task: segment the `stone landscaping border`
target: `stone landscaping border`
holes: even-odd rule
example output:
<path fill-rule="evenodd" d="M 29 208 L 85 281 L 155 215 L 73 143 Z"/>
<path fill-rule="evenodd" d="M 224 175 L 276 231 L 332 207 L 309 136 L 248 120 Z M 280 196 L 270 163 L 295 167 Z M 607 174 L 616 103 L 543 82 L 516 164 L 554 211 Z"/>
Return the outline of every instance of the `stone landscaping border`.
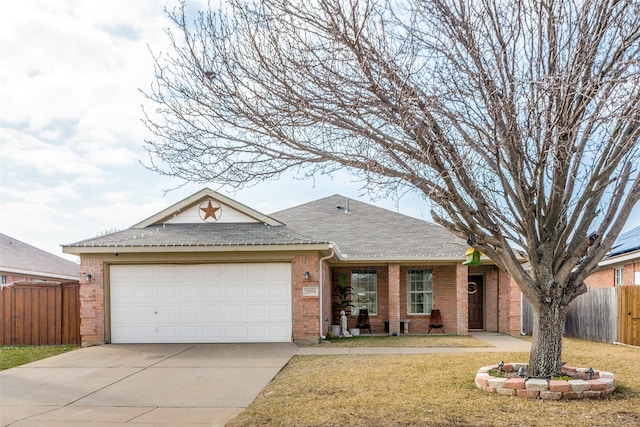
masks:
<path fill-rule="evenodd" d="M 475 383 L 478 388 L 487 392 L 534 399 L 552 400 L 571 399 L 600 398 L 610 395 L 616 389 L 615 377 L 612 373 L 594 370 L 591 379 L 585 379 L 559 380 L 535 378 L 506 378 L 494 377 L 488 373 L 492 370 L 499 370 L 499 365 L 485 366 L 478 369 L 475 378 Z M 502 371 L 506 373 L 517 372 L 522 366 L 525 370 L 528 365 L 524 363 L 505 363 L 502 367 Z M 579 376 L 588 377 L 589 368 L 579 368 L 563 366 L 562 373 L 575 373 Z"/>

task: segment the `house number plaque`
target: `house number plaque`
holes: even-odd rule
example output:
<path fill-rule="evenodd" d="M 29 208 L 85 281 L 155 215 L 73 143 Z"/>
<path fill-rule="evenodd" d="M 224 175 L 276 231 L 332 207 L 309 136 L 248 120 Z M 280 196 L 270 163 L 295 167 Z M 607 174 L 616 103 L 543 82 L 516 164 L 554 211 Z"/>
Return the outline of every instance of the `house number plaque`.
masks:
<path fill-rule="evenodd" d="M 309 287 L 303 287 L 303 291 L 302 296 L 305 297 L 315 297 L 319 296 L 319 290 L 317 286 L 311 286 Z"/>

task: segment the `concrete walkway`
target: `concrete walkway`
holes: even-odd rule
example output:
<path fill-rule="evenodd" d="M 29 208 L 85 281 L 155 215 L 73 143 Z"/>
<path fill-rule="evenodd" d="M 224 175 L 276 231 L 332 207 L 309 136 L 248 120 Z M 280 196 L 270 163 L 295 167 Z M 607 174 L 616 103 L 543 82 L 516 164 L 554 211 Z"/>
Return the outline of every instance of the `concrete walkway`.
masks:
<path fill-rule="evenodd" d="M 249 406 L 263 389 L 286 364 L 293 355 L 451 353 L 529 351 L 529 342 L 501 334 L 489 333 L 471 334 L 492 345 L 486 348 L 333 348 L 329 346 L 299 348 L 292 344 L 185 344 L 107 345 L 84 348 L 18 367 L 0 372 L 0 426 L 33 427 L 83 426 L 92 427 L 111 427 L 128 425 L 139 427 L 164 426 L 224 426 L 229 420 Z"/>
<path fill-rule="evenodd" d="M 364 354 L 427 354 L 431 353 L 435 354 L 458 353 L 491 352 L 526 352 L 530 351 L 531 346 L 530 342 L 518 338 L 503 334 L 486 332 L 470 333 L 470 335 L 491 345 L 491 347 L 482 347 L 440 348 L 436 347 L 432 348 L 410 347 L 331 347 L 331 345 L 316 347 L 301 347 L 296 354 L 300 356 L 309 355 L 331 355 Z"/>

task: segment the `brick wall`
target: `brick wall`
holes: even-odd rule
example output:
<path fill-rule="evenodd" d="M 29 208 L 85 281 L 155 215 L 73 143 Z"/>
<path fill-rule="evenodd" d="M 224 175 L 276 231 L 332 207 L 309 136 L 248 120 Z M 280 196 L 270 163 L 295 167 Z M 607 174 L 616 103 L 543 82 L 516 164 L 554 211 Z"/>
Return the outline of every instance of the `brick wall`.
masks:
<path fill-rule="evenodd" d="M 373 333 L 385 333 L 384 321 L 388 320 L 389 303 L 388 271 L 387 267 L 375 266 L 358 265 L 356 266 L 341 266 L 333 267 L 331 275 L 332 279 L 332 290 L 339 284 L 339 274 L 344 274 L 349 287 L 351 284 L 351 271 L 375 271 L 377 275 L 377 295 L 378 301 L 377 314 L 369 313 L 371 328 Z M 348 316 L 348 328 L 354 328 L 357 322 L 357 315 Z M 338 313 L 333 312 L 330 321 L 333 324 L 339 324 Z M 333 290 L 331 294 L 336 294 Z"/>
<path fill-rule="evenodd" d="M 461 264 L 456 264 L 456 296 L 457 300 L 456 309 L 457 314 L 456 323 L 456 334 L 461 335 L 468 335 L 468 299 L 468 268 Z"/>
<path fill-rule="evenodd" d="M 585 283 L 592 288 L 604 288 L 613 287 L 615 282 L 614 272 L 614 268 L 607 268 L 599 270 L 593 273 L 585 279 Z"/>
<path fill-rule="evenodd" d="M 457 317 L 456 266 L 450 265 L 448 266 L 424 266 L 433 270 L 433 309 L 439 309 L 442 317 L 445 332 L 452 333 L 456 332 Z M 412 332 L 428 332 L 429 316 L 424 317 L 420 316 L 407 316 L 411 320 L 410 327 Z M 406 286 L 404 291 L 406 294 Z"/>
<path fill-rule="evenodd" d="M 308 287 L 319 287 L 319 255 L 299 255 L 294 257 L 291 265 L 293 286 L 292 290 L 293 302 L 292 312 L 293 318 L 293 341 L 318 341 L 320 333 L 320 321 L 319 317 L 320 303 L 320 296 L 303 296 L 303 288 Z M 304 273 L 309 271 L 309 279 L 305 279 Z M 323 289 L 323 295 L 326 295 L 326 290 Z"/>
<path fill-rule="evenodd" d="M 640 272 L 640 262 L 627 262 L 625 263 L 612 264 L 593 273 L 585 279 L 585 283 L 592 288 L 607 288 L 615 286 L 615 268 L 623 268 L 623 285 L 637 285 L 634 281 L 636 272 Z"/>
<path fill-rule="evenodd" d="M 105 331 L 104 280 L 104 265 L 102 257 L 81 257 L 80 272 L 80 311 L 81 315 L 80 326 L 80 332 L 82 345 L 91 345 L 104 343 L 106 338 Z M 87 282 L 86 277 L 87 273 L 91 274 L 91 279 Z"/>
<path fill-rule="evenodd" d="M 424 333 L 428 332 L 429 315 L 409 315 L 407 308 L 407 275 L 409 270 L 431 270 L 433 274 L 433 308 L 441 311 L 446 333 L 455 333 L 457 329 L 457 319 L 458 303 L 456 286 L 457 282 L 457 267 L 453 265 L 435 265 L 428 264 L 422 265 L 401 266 L 395 274 L 396 267 L 391 267 L 391 272 L 387 266 L 368 266 L 364 265 L 352 266 L 337 266 L 332 269 L 333 286 L 338 286 L 339 274 L 344 274 L 347 280 L 347 284 L 350 285 L 352 271 L 376 271 L 377 275 L 378 295 L 378 310 L 377 315 L 369 315 L 373 333 L 385 333 L 385 327 L 384 322 L 390 320 L 389 311 L 390 304 L 399 304 L 398 320 L 410 320 L 409 331 L 413 333 Z M 396 301 L 389 301 L 395 293 L 389 291 L 390 280 L 398 273 L 399 289 Z M 467 303 L 467 284 L 466 267 L 463 266 L 464 277 L 462 281 L 465 301 L 462 303 L 466 311 Z M 357 316 L 350 316 L 348 322 L 350 327 L 355 327 Z M 466 333 L 467 325 L 465 322 L 463 334 Z M 464 313 L 464 323 L 469 315 Z M 332 322 L 336 321 L 335 314 L 332 318 Z M 392 325 L 389 330 L 392 333 L 394 329 Z"/>
<path fill-rule="evenodd" d="M 388 305 L 389 309 L 387 319 L 389 323 L 388 330 L 391 335 L 396 334 L 400 334 L 400 320 L 401 316 L 400 309 L 400 268 L 398 264 L 389 264 L 388 269 Z"/>

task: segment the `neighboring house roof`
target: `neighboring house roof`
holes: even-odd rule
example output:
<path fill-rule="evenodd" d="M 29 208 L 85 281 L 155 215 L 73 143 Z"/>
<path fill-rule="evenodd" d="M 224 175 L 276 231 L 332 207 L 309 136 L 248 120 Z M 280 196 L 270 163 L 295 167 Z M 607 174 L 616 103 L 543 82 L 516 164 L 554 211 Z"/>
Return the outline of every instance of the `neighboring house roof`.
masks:
<path fill-rule="evenodd" d="M 79 274 L 79 265 L 65 259 L 49 253 L 23 242 L 6 235 L 0 233 L 0 271 L 22 275 L 69 280 L 78 280 Z"/>
<path fill-rule="evenodd" d="M 639 226 L 624 233 L 618 236 L 617 240 L 614 243 L 610 251 L 606 256 L 609 257 L 619 255 L 640 249 L 640 226 Z"/>
<path fill-rule="evenodd" d="M 456 261 L 462 260 L 468 247 L 467 243 L 456 237 L 443 227 L 429 222 L 397 213 L 372 205 L 352 200 L 338 194 L 271 214 L 271 216 L 287 224 L 287 226 L 312 238 L 322 238 L 335 243 L 339 249 L 342 258 L 351 261 L 392 260 L 405 261 L 409 260 Z"/>
<path fill-rule="evenodd" d="M 600 266 L 604 266 L 635 259 L 640 259 L 640 226 L 639 226 L 624 233 L 618 236 L 611 249 L 599 264 Z"/>

